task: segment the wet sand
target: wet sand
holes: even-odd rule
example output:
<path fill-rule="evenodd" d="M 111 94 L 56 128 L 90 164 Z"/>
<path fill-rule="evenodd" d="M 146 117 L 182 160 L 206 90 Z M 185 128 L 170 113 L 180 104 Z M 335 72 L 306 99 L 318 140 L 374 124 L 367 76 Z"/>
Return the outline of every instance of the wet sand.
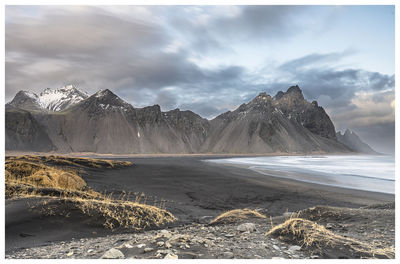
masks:
<path fill-rule="evenodd" d="M 212 164 L 201 160 L 212 158 L 218 158 L 218 156 L 183 156 L 179 157 L 142 157 L 119 159 L 132 161 L 135 166 L 113 170 L 93 169 L 85 170 L 82 176 L 90 187 L 101 192 L 106 191 L 118 196 L 122 191 L 144 193 L 147 204 L 159 203 L 161 199 L 166 200 L 165 205 L 166 209 L 171 211 L 179 220 L 175 225 L 206 221 L 207 216 L 215 216 L 224 211 L 237 208 L 260 208 L 269 216 L 276 216 L 288 211 L 295 211 L 317 205 L 326 205 L 356 208 L 362 206 L 394 201 L 394 195 L 353 190 L 312 184 L 264 175 L 247 169 L 232 166 Z M 125 231 L 118 230 L 113 232 L 87 223 L 76 211 L 68 218 L 54 216 L 50 217 L 43 217 L 36 210 L 28 210 L 35 201 L 28 199 L 21 200 L 6 200 L 6 252 L 19 248 L 45 245 L 55 241 L 65 241 L 87 237 L 102 236 Z"/>

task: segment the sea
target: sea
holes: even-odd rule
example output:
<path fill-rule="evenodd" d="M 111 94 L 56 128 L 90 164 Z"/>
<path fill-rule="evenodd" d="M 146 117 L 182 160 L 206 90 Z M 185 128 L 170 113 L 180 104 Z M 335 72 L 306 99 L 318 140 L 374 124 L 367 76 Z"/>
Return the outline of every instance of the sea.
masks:
<path fill-rule="evenodd" d="M 338 187 L 391 194 L 395 194 L 395 157 L 383 155 L 319 155 L 315 156 L 277 156 L 212 159 L 206 161 L 229 165 L 234 165 L 247 168 L 265 175 L 275 177 L 287 178 L 299 181 Z"/>

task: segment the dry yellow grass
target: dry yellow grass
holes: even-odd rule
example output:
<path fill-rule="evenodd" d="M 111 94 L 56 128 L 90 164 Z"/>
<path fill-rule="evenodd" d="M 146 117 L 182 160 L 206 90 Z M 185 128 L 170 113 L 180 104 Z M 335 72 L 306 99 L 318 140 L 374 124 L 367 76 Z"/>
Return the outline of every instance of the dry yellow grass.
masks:
<path fill-rule="evenodd" d="M 228 211 L 220 215 L 211 221 L 210 224 L 222 224 L 238 222 L 246 219 L 253 218 L 266 218 L 266 216 L 254 210 L 252 210 L 245 208 L 247 209 L 236 209 Z"/>
<path fill-rule="evenodd" d="M 71 200 L 84 214 L 91 216 L 100 217 L 103 219 L 105 227 L 112 229 L 116 227 L 128 228 L 138 230 L 151 227 L 158 226 L 169 223 L 174 222 L 176 219 L 171 213 L 166 210 L 158 208 L 159 207 L 127 201 L 108 199 L 84 199 L 76 197 Z"/>
<path fill-rule="evenodd" d="M 104 168 L 112 168 L 119 167 L 132 166 L 133 164 L 127 161 L 122 161 L 102 159 L 83 158 L 63 156 L 56 156 L 52 155 L 46 156 L 42 156 L 27 155 L 23 156 L 18 156 L 8 157 L 7 159 L 11 161 L 16 160 L 20 160 L 38 163 L 47 164 L 58 166 L 70 166 L 83 167 Z"/>
<path fill-rule="evenodd" d="M 23 185 L 25 184 L 30 186 L 54 188 L 58 188 L 66 190 L 83 190 L 86 186 L 85 181 L 73 171 L 65 171 L 60 169 L 56 169 L 46 165 L 30 162 L 19 160 L 14 161 L 7 161 L 5 166 L 6 170 L 5 177 L 6 175 L 6 184 L 13 185 Z"/>
<path fill-rule="evenodd" d="M 176 219 L 171 213 L 158 207 L 139 203 L 140 199 L 136 198 L 135 202 L 127 200 L 122 197 L 119 199 L 113 199 L 111 194 L 107 195 L 96 192 L 87 187 L 85 181 L 79 176 L 76 167 L 112 168 L 132 165 L 132 163 L 116 161 L 79 158 L 72 158 L 56 156 L 20 156 L 6 159 L 5 173 L 6 185 L 6 195 L 12 197 L 47 197 L 56 199 L 69 204 L 74 208 L 78 208 L 84 214 L 91 217 L 102 220 L 104 226 L 111 229 L 116 227 L 129 228 L 137 230 L 149 227 L 158 226 L 175 221 Z M 53 208 L 44 208 L 43 212 L 54 212 L 58 210 L 57 206 Z M 59 167 L 62 164 L 63 168 Z"/>
<path fill-rule="evenodd" d="M 316 250 L 320 250 L 324 248 L 337 248 L 341 250 L 345 249 L 350 250 L 359 254 L 363 257 L 376 257 L 393 258 L 395 253 L 394 247 L 388 248 L 379 248 L 369 244 L 335 234 L 327 229 L 323 226 L 308 220 L 300 218 L 292 218 L 287 220 L 283 223 L 272 228 L 266 235 L 277 237 L 282 240 L 293 244 L 294 243 L 306 248 L 315 248 Z"/>

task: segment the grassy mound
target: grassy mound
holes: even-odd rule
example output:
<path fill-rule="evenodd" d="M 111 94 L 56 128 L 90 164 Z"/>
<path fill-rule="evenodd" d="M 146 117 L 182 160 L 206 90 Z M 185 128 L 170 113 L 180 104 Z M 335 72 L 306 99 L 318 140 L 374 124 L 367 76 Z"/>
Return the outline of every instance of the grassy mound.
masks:
<path fill-rule="evenodd" d="M 288 243 L 299 245 L 314 252 L 326 252 L 330 250 L 342 251 L 345 255 L 347 251 L 352 256 L 356 255 L 362 258 L 369 258 L 373 257 L 380 258 L 394 258 L 394 248 L 377 248 L 372 245 L 349 238 L 338 235 L 328 230 L 323 226 L 312 221 L 300 218 L 292 218 L 279 225 L 276 226 L 269 231 L 266 235 L 276 237 Z"/>
<path fill-rule="evenodd" d="M 51 204 L 46 200 L 42 205 L 42 212 L 48 215 L 63 215 L 68 217 L 72 211 L 76 211 L 76 209 L 83 214 L 111 229 L 119 227 L 137 230 L 152 227 L 156 227 L 177 220 L 171 213 L 163 209 L 153 206 L 140 203 L 138 199 L 135 201 L 124 200 L 124 196 L 114 200 L 111 195 L 101 194 L 87 187 L 86 183 L 78 174 L 81 168 L 114 168 L 133 165 L 129 162 L 125 162 L 80 158 L 75 158 L 55 156 L 21 156 L 7 158 L 5 166 L 6 190 L 6 196 L 11 197 L 44 197 L 52 199 Z"/>
<path fill-rule="evenodd" d="M 24 160 L 16 160 L 14 161 L 6 161 L 6 166 L 5 164 L 6 171 L 5 175 L 6 179 L 6 185 L 24 185 L 38 187 L 43 187 L 58 188 L 66 190 L 84 190 L 86 186 L 86 182 L 72 170 L 64 170 L 53 168 L 49 166 L 37 163 L 22 161 Z"/>
<path fill-rule="evenodd" d="M 239 222 L 250 218 L 265 218 L 267 217 L 258 212 L 254 210 L 252 210 L 245 208 L 247 209 L 237 209 L 228 211 L 220 215 L 214 219 L 209 223 L 212 225 L 219 224 L 223 224 Z"/>

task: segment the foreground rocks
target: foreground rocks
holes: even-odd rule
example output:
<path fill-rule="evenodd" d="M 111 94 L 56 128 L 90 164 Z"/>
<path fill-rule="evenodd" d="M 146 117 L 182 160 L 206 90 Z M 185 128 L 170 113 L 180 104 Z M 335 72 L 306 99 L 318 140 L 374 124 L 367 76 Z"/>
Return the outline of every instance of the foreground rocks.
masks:
<path fill-rule="evenodd" d="M 89 239 L 83 239 L 66 242 L 55 243 L 42 247 L 21 249 L 5 255 L 7 259 L 24 258 L 52 258 L 57 259 L 70 258 L 143 259 L 206 259 L 210 258 L 225 259 L 241 258 L 246 259 L 283 259 L 346 258 L 358 258 L 358 252 L 345 252 L 322 248 L 318 251 L 312 250 L 295 241 L 284 241 L 266 234 L 272 227 L 285 221 L 289 217 L 281 216 L 270 219 L 249 219 L 241 223 L 235 223 L 216 225 L 201 224 L 197 223 L 161 230 L 154 230 L 133 234 L 121 234 Z M 317 207 L 301 211 L 296 214 L 317 222 L 337 234 L 375 245 L 379 244 L 383 247 L 388 248 L 394 247 L 395 236 L 394 231 L 394 203 L 391 207 L 350 209 L 346 208 Z"/>
<path fill-rule="evenodd" d="M 51 244 L 47 246 L 20 250 L 5 257 L 10 258 L 54 258 L 58 259 L 67 258 L 95 258 L 118 259 L 122 258 L 131 259 L 193 259 L 216 258 L 230 259 L 235 258 L 271 258 L 275 257 L 286 258 L 310 258 L 305 252 L 288 250 L 292 246 L 273 238 L 266 237 L 265 233 L 271 228 L 265 219 L 252 223 L 211 226 L 204 224 L 193 224 L 165 230 L 156 230 L 135 234 L 123 234 Z"/>

